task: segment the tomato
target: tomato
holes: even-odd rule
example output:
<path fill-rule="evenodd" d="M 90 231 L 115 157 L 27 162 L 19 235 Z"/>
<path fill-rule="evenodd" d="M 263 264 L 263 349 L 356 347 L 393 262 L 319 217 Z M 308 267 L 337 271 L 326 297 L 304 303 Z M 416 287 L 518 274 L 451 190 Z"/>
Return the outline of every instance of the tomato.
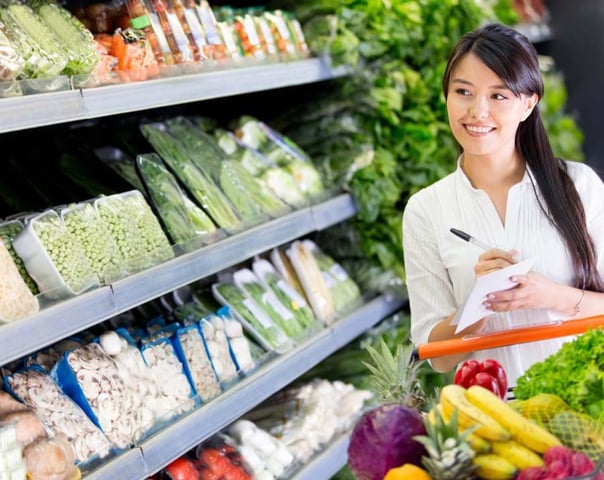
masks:
<path fill-rule="evenodd" d="M 198 471 L 190 460 L 184 457 L 180 457 L 165 467 L 165 471 L 168 477 L 172 480 L 199 480 L 199 475 Z"/>

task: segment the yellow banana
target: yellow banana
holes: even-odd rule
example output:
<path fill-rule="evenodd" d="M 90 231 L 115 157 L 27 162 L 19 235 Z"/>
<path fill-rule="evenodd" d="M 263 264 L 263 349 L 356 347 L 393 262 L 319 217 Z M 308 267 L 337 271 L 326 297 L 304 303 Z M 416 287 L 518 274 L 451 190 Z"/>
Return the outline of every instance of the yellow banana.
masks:
<path fill-rule="evenodd" d="M 516 467 L 521 470 L 530 467 L 540 467 L 544 465 L 542 457 L 531 449 L 513 440 L 511 440 L 504 442 L 492 442 L 492 452 L 506 459 Z"/>
<path fill-rule="evenodd" d="M 543 453 L 551 446 L 561 445 L 560 439 L 531 420 L 523 416 L 509 406 L 506 402 L 490 391 L 483 387 L 475 385 L 468 388 L 466 392 L 466 397 L 469 402 L 486 414 L 494 419 L 506 429 L 511 435 L 512 439 L 533 450 L 539 453 Z"/>
<path fill-rule="evenodd" d="M 440 396 L 440 401 L 444 413 L 447 417 L 451 416 L 454 410 L 458 410 L 458 416 L 459 426 L 465 429 L 477 426 L 474 433 L 488 440 L 497 440 L 504 441 L 510 439 L 510 433 L 499 423 L 493 418 L 469 402 L 466 396 L 466 389 L 461 386 L 454 384 L 448 384 L 441 389 Z"/>
<path fill-rule="evenodd" d="M 510 461 L 494 453 L 487 453 L 485 454 L 477 454 L 473 461 L 476 466 L 476 474 L 479 478 L 487 480 L 504 480 L 513 479 L 519 471 Z"/>
<path fill-rule="evenodd" d="M 474 452 L 479 453 L 486 453 L 491 451 L 491 446 L 490 442 L 483 438 L 473 433 L 469 433 L 466 437 L 466 441 L 467 441 Z M 450 420 L 449 416 L 446 415 L 443 410 L 442 404 L 438 403 L 435 407 L 429 411 L 428 416 L 428 420 L 433 423 L 435 423 L 434 415 L 435 417 L 434 409 L 435 408 L 439 411 L 444 420 L 448 423 Z M 459 426 L 458 427 L 459 432 L 462 433 L 466 428 Z"/>

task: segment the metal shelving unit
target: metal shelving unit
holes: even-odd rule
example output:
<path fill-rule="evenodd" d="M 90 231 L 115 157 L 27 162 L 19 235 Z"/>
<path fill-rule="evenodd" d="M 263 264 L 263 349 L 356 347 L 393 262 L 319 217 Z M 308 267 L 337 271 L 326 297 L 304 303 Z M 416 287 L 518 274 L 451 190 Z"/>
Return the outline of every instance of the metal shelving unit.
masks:
<path fill-rule="evenodd" d="M 286 62 L 259 64 L 230 64 L 234 68 L 204 71 L 201 67 L 199 72 L 144 81 L 87 88 L 81 88 L 0 99 L 1 133 L 112 115 L 231 96 L 323 81 L 346 75 L 348 71 L 345 67 L 332 68 L 326 58 L 311 58 Z"/>
<path fill-rule="evenodd" d="M 401 309 L 407 300 L 403 290 L 389 292 L 368 301 L 321 332 L 284 354 L 269 359 L 255 371 L 215 399 L 179 419 L 123 455 L 110 460 L 99 468 L 89 473 L 85 472 L 85 479 L 99 479 L 127 480 L 142 479 L 157 472 L 173 459 L 178 457 L 225 427 L 270 396 L 277 392 L 332 353 L 389 315 Z M 305 466 L 302 478 L 329 478 L 325 476 L 311 476 L 320 469 L 326 471 L 342 464 L 343 439 L 334 443 L 332 455 L 319 455 L 316 465 Z M 140 465 L 141 457 L 144 462 L 144 469 Z"/>
<path fill-rule="evenodd" d="M 77 332 L 176 289 L 248 259 L 257 254 L 322 228 L 327 223 L 344 220 L 356 214 L 356 207 L 351 195 L 341 194 L 319 204 L 296 211 L 227 238 L 216 243 L 185 254 L 103 287 L 43 309 L 37 314 L 17 322 L 0 326 L 0 365 L 3 365 Z"/>
<path fill-rule="evenodd" d="M 307 480 L 328 479 L 340 470 L 347 462 L 347 451 L 350 438 L 349 434 L 344 434 L 335 439 L 327 448 L 311 459 L 309 463 L 305 465 L 293 475 L 292 480 Z"/>

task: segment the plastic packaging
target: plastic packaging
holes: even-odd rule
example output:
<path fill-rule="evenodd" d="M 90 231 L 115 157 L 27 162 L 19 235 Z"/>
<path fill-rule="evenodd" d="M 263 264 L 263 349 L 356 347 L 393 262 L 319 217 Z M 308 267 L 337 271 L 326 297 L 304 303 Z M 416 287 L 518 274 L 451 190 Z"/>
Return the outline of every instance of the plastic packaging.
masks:
<path fill-rule="evenodd" d="M 2 476 L 11 480 L 25 480 L 26 476 L 26 468 L 22 458 L 22 447 L 17 441 L 16 423 L 10 422 L 0 422 L 0 479 Z"/>
<path fill-rule="evenodd" d="M 237 371 L 238 367 L 233 357 L 232 357 L 228 339 L 225 332 L 225 326 L 222 318 L 215 314 L 211 314 L 199 321 L 199 328 L 203 336 L 208 353 L 211 359 L 214 370 L 219 380 L 223 384 L 228 384 L 236 379 L 238 375 Z"/>
<path fill-rule="evenodd" d="M 109 230 L 92 203 L 88 202 L 83 202 L 60 210 L 60 215 L 67 229 L 80 245 L 94 272 L 104 284 L 109 284 L 113 280 L 123 277 L 126 273 L 124 269 L 124 261 L 114 239 L 110 234 Z"/>
<path fill-rule="evenodd" d="M 218 282 L 212 285 L 212 291 L 216 299 L 223 305 L 229 306 L 231 310 L 246 329 L 266 350 L 283 353 L 292 348 L 293 344 L 287 336 L 271 319 L 254 300 L 252 297 L 241 291 L 237 287 L 231 283 Z"/>
<path fill-rule="evenodd" d="M 251 344 L 247 337 L 245 336 L 242 325 L 232 314 L 229 306 L 223 306 L 216 311 L 216 315 L 222 320 L 225 334 L 229 343 L 231 354 L 238 368 L 242 373 L 246 374 L 250 372 L 256 367 L 258 362 L 262 360 L 259 355 L 255 355 L 252 351 Z"/>
<path fill-rule="evenodd" d="M 0 82 L 5 82 L 15 80 L 20 74 L 24 68 L 25 62 L 21 55 L 20 55 L 10 32 L 1 21 L 0 24 Z"/>
<path fill-rule="evenodd" d="M 185 246 L 195 239 L 199 239 L 201 243 L 210 243 L 220 236 L 217 227 L 204 211 L 195 205 L 180 187 L 176 179 L 164 165 L 160 157 L 156 153 L 137 155 L 137 166 L 151 199 L 171 238 L 175 244 L 180 244 Z"/>
<path fill-rule="evenodd" d="M 77 239 L 70 233 L 56 211 L 48 210 L 30 218 L 25 227 L 13 241 L 13 246 L 18 255 L 22 258 L 28 272 L 35 281 L 40 291 L 52 298 L 59 298 L 75 295 L 99 285 L 99 280 Z"/>
<path fill-rule="evenodd" d="M 210 53 L 209 58 L 219 61 L 227 59 L 227 52 L 226 47 L 218 29 L 216 19 L 214 13 L 207 0 L 202 0 L 194 7 L 197 13 L 206 36 L 206 39 Z"/>
<path fill-rule="evenodd" d="M 156 383 L 160 388 L 163 410 L 161 417 L 164 420 L 168 420 L 175 416 L 193 409 L 197 403 L 194 391 L 184 372 L 184 367 L 177 355 L 169 338 L 164 337 L 144 344 L 141 349 L 145 362 L 151 370 Z"/>
<path fill-rule="evenodd" d="M 52 480 L 56 479 L 67 480 L 81 478 L 81 473 L 78 468 L 74 463 L 74 453 L 71 445 L 62 435 L 52 438 L 46 438 L 40 439 L 26 446 L 23 451 L 23 457 L 27 468 L 28 478 L 44 480 Z"/>
<path fill-rule="evenodd" d="M 102 458 L 108 455 L 111 449 L 111 444 L 101 431 L 72 399 L 65 395 L 54 380 L 48 374 L 38 367 L 33 366 L 16 372 L 5 379 L 8 388 L 28 406 L 48 427 L 54 435 L 63 434 L 72 445 L 75 453 L 75 460 L 79 463 L 88 461 L 97 457 Z"/>
<path fill-rule="evenodd" d="M 328 286 L 316 260 L 312 253 L 304 243 L 300 241 L 294 241 L 286 252 L 298 277 L 311 306 L 317 318 L 326 324 L 330 324 L 334 321 L 336 312 L 333 298 Z"/>
<path fill-rule="evenodd" d="M 208 350 L 197 324 L 193 324 L 178 329 L 176 334 L 172 338 L 175 350 L 183 364 L 186 373 L 197 394 L 203 402 L 207 402 L 221 393 L 221 387 L 209 356 Z"/>
<path fill-rule="evenodd" d="M 4 243 L 5 246 L 9 252 L 21 276 L 30 290 L 34 295 L 39 293 L 37 286 L 27 271 L 22 259 L 16 252 L 12 244 L 15 237 L 23 230 L 24 226 L 20 220 L 15 219 L 15 220 L 6 221 L 0 224 L 0 237 Z"/>
<path fill-rule="evenodd" d="M 12 322 L 26 317 L 39 311 L 39 304 L 37 299 L 32 293 L 21 276 L 10 254 L 3 241 L 0 239 L 0 322 Z"/>

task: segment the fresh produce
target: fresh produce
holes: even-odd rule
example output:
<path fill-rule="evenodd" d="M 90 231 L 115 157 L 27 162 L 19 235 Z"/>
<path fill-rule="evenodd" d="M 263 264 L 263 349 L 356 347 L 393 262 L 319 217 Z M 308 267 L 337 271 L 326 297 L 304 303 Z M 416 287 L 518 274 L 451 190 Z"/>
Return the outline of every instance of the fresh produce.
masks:
<path fill-rule="evenodd" d="M 500 363 L 493 359 L 487 359 L 482 362 L 473 359 L 463 362 L 458 369 L 454 377 L 454 383 L 462 386 L 467 389 L 472 385 L 479 385 L 491 391 L 504 400 L 506 395 L 508 382 L 506 373 Z"/>
<path fill-rule="evenodd" d="M 543 460 L 539 454 L 524 445 L 513 440 L 507 440 L 509 441 L 500 442 L 496 441 L 492 442 L 492 452 L 495 454 L 505 458 L 511 462 L 516 468 L 521 469 L 532 467 L 539 467 L 543 465 Z"/>
<path fill-rule="evenodd" d="M 430 475 L 426 471 L 419 467 L 415 465 L 407 463 L 399 467 L 391 468 L 387 473 L 384 478 L 384 480 L 431 480 Z"/>
<path fill-rule="evenodd" d="M 199 473 L 192 460 L 184 457 L 179 457 L 166 466 L 164 470 L 171 480 L 199 480 Z"/>
<path fill-rule="evenodd" d="M 543 456 L 543 466 L 533 466 L 522 469 L 515 480 L 537 480 L 560 479 L 580 477 L 591 474 L 594 470 L 594 464 L 586 455 L 562 446 L 555 446 L 548 449 Z M 598 473 L 594 476 L 588 476 L 594 480 L 600 480 L 604 479 L 604 474 Z"/>
<path fill-rule="evenodd" d="M 114 279 L 122 277 L 125 273 L 123 267 L 123 259 L 118 249 L 115 241 L 111 236 L 105 224 L 92 204 L 86 202 L 67 207 L 61 211 L 61 216 L 67 229 L 80 245 L 93 270 L 103 283 L 108 284 Z"/>
<path fill-rule="evenodd" d="M 182 143 L 168 133 L 165 127 L 160 124 L 143 124 L 140 128 L 143 134 L 156 151 L 170 168 L 176 177 L 183 183 L 199 204 L 210 216 L 217 225 L 231 232 L 236 231 L 241 228 L 241 222 L 231 204 L 209 175 L 205 173 L 192 163 L 187 149 Z"/>
<path fill-rule="evenodd" d="M 198 471 L 198 480 L 213 480 L 217 479 L 226 480 L 252 480 L 252 476 L 248 471 L 243 461 L 241 454 L 236 448 L 219 437 L 215 436 L 207 442 L 199 446 L 196 450 L 196 458 L 193 462 Z"/>
<path fill-rule="evenodd" d="M 21 276 L 30 290 L 34 295 L 39 293 L 38 289 L 34 281 L 26 270 L 23 260 L 16 252 L 12 244 L 14 239 L 24 228 L 23 223 L 19 220 L 14 220 L 0 223 L 0 237 L 13 260 Z"/>
<path fill-rule="evenodd" d="M 66 55 L 67 61 L 63 73 L 67 75 L 78 75 L 90 73 L 95 67 L 100 59 L 91 32 L 74 16 L 67 10 L 55 2 L 48 0 L 39 0 L 34 2 L 34 8 L 44 23 L 55 36 Z"/>
<path fill-rule="evenodd" d="M 400 404 L 392 403 L 380 405 L 363 414 L 352 430 L 348 451 L 348 465 L 358 480 L 382 480 L 390 469 L 407 463 L 421 466 L 421 459 L 425 452 L 424 446 L 413 437 L 420 435 L 425 435 L 426 431 L 422 418 L 417 410 Z"/>
<path fill-rule="evenodd" d="M 571 341 L 564 343 L 558 351 L 542 361 L 534 364 L 519 378 L 515 390 L 515 395 L 517 399 L 525 400 L 540 393 L 556 394 L 574 410 L 581 413 L 587 413 L 604 425 L 604 329 L 600 328 L 588 331 Z"/>
<path fill-rule="evenodd" d="M 139 171 L 151 198 L 174 244 L 185 244 L 198 237 L 216 232 L 217 228 L 207 214 L 191 201 L 189 197 L 181 189 L 176 179 L 167 169 L 158 155 L 153 153 L 138 155 L 136 160 Z"/>
<path fill-rule="evenodd" d="M 561 445 L 560 440 L 546 430 L 530 420 L 522 416 L 505 402 L 492 392 L 478 385 L 475 385 L 468 388 L 465 392 L 465 396 L 469 402 L 487 414 L 505 428 L 509 432 L 511 439 L 515 440 L 537 452 L 543 453 L 552 446 Z"/>
<path fill-rule="evenodd" d="M 48 78 L 58 75 L 63 72 L 68 60 L 65 50 L 58 42 L 56 37 L 36 13 L 26 4 L 16 1 L 12 1 L 0 8 L 0 19 L 9 30 L 18 48 L 18 52 L 25 60 L 23 75 L 28 78 Z"/>
<path fill-rule="evenodd" d="M 448 417 L 452 416 L 454 411 L 458 412 L 459 425 L 464 428 L 470 428 L 475 427 L 475 433 L 488 440 L 503 441 L 509 440 L 511 437 L 510 433 L 500 422 L 477 406 L 472 403 L 466 395 L 466 389 L 458 385 L 452 384 L 444 386 L 440 392 L 440 402 L 443 407 L 443 411 Z M 474 386 L 475 389 L 480 388 L 485 391 L 491 393 L 487 390 L 480 387 Z M 494 394 L 490 394 L 497 399 Z"/>
<path fill-rule="evenodd" d="M 449 420 L 445 420 L 437 407 L 431 410 L 432 417 L 425 420 L 427 434 L 414 437 L 425 446 L 427 454 L 422 458 L 422 462 L 432 478 L 439 480 L 451 480 L 465 478 L 471 478 L 476 468 L 474 463 L 475 453 L 467 439 L 472 429 L 460 430 L 456 411 Z"/>
<path fill-rule="evenodd" d="M 22 71 L 24 66 L 25 62 L 21 55 L 18 52 L 15 43 L 9 30 L 0 21 L 0 82 L 7 82 L 16 79 Z M 2 93 L 4 94 L 4 89 Z"/>
<path fill-rule="evenodd" d="M 493 479 L 510 480 L 515 478 L 518 473 L 518 469 L 510 461 L 503 457 L 494 453 L 487 453 L 483 454 L 478 454 L 474 459 L 474 464 L 476 467 L 476 474 L 479 478 L 487 480 Z"/>

